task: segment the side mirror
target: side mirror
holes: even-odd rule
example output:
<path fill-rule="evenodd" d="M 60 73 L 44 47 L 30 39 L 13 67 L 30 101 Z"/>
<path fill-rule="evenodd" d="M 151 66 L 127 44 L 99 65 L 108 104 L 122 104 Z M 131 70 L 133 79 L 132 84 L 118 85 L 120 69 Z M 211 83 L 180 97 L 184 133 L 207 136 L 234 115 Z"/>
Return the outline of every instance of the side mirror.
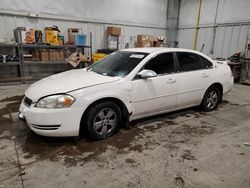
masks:
<path fill-rule="evenodd" d="M 158 76 L 157 75 L 157 73 L 151 70 L 143 69 L 145 70 L 140 71 L 138 74 L 139 77 L 143 79 L 147 79 L 150 78 Z"/>

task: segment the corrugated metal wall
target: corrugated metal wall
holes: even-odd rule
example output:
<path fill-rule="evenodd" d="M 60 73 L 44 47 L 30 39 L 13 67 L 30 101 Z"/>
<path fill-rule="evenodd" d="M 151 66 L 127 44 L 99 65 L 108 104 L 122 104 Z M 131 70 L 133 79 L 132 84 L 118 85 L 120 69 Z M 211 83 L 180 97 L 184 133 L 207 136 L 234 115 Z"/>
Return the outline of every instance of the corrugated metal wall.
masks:
<path fill-rule="evenodd" d="M 178 24 L 179 18 L 179 14 L 180 0 L 168 0 L 167 11 L 167 29 L 166 33 L 167 39 L 166 44 L 167 42 L 166 46 L 173 47 L 177 46 L 176 45 L 177 37 Z"/>
<path fill-rule="evenodd" d="M 166 24 L 166 20 L 167 0 L 153 0 L 155 1 L 141 0 L 132 1 L 126 0 L 59 0 L 55 1 L 47 0 L 7 0 L 0 0 L 0 12 L 10 13 L 14 14 L 23 15 L 28 15 L 31 13 L 37 14 L 40 17 L 66 19 L 85 21 L 90 21 L 110 23 L 117 23 L 138 25 L 160 27 L 165 28 Z"/>
<path fill-rule="evenodd" d="M 239 50 L 243 53 L 245 52 L 246 44 L 248 37 L 250 37 L 250 33 L 249 30 L 250 26 L 248 24 L 244 24 L 240 25 L 217 26 L 216 30 L 215 43 L 213 52 L 215 53 L 211 54 L 213 35 L 213 28 L 203 28 L 199 29 L 198 41 L 197 50 L 201 50 L 203 43 L 204 47 L 203 52 L 210 56 L 214 57 L 215 58 L 226 58 L 233 54 L 235 51 Z M 194 29 L 179 29 L 178 32 L 178 39 L 180 46 L 180 47 L 185 48 L 193 49 L 194 39 Z"/>
<path fill-rule="evenodd" d="M 43 30 L 47 26 L 58 25 L 67 42 L 67 28 L 74 27 L 82 28 L 85 34 L 93 33 L 93 49 L 104 48 L 106 44 L 105 39 L 105 30 L 107 26 L 116 24 L 122 28 L 122 35 L 120 48 L 124 48 L 126 43 L 133 47 L 136 34 L 147 34 L 161 36 L 167 35 L 168 42 L 172 42 L 176 40 L 176 30 L 173 30 L 172 21 L 177 18 L 178 6 L 167 7 L 168 0 L 156 0 L 152 1 L 144 0 L 133 1 L 121 0 L 58 0 L 56 4 L 48 0 L 41 1 L 37 0 L 25 0 L 21 1 L 11 0 L 8 1 L 0 0 L 0 37 L 5 36 L 10 39 L 13 38 L 13 29 L 18 26 L 33 27 Z M 203 0 L 202 5 L 200 25 L 197 49 L 201 49 L 202 45 L 205 44 L 203 52 L 215 58 L 220 57 L 225 58 L 229 56 L 237 50 L 244 51 L 248 36 L 250 36 L 250 0 Z M 177 38 L 180 47 L 188 48 L 192 49 L 194 45 L 194 34 L 198 8 L 198 0 L 181 0 L 178 27 Z M 37 19 L 27 16 L 31 13 L 37 14 Z M 174 13 L 168 16 L 167 10 Z M 216 9 L 218 10 L 216 18 Z"/>
<path fill-rule="evenodd" d="M 236 1 L 228 0 L 203 0 L 202 3 L 200 26 L 198 37 L 198 41 L 197 50 L 200 50 L 203 44 L 205 45 L 203 51 L 205 53 L 215 58 L 226 58 L 236 51 L 239 50 L 244 53 L 247 41 L 250 36 L 250 30 L 249 32 L 250 22 L 250 0 L 240 0 Z M 198 7 L 198 0 L 181 0 L 180 12 L 179 25 L 178 35 L 178 39 L 180 47 L 188 48 L 193 49 L 194 43 L 194 39 L 195 23 L 197 15 Z M 216 27 L 214 49 L 213 46 L 213 37 L 214 26 Z M 215 19 L 217 3 L 218 3 L 218 12 L 216 20 Z"/>
<path fill-rule="evenodd" d="M 122 28 L 122 35 L 120 39 L 120 48 L 124 48 L 126 43 L 130 43 L 130 47 L 134 47 L 135 36 L 138 34 L 148 34 L 158 36 L 166 36 L 166 22 L 167 0 L 156 0 L 153 2 L 145 0 L 141 0 L 134 2 L 123 0 L 73 0 L 59 0 L 55 3 L 48 0 L 41 1 L 35 0 L 24 0 L 21 2 L 13 0 L 8 1 L 0 0 L 0 37 L 6 37 L 9 39 L 13 38 L 13 31 L 17 26 L 32 27 L 42 30 L 46 27 L 56 25 L 58 26 L 67 41 L 67 29 L 71 27 L 76 28 L 81 28 L 86 35 L 92 32 L 93 38 L 93 49 L 104 48 L 106 44 L 105 37 L 105 30 L 108 25 L 116 25 Z M 36 18 L 28 17 L 30 13 L 38 14 Z"/>

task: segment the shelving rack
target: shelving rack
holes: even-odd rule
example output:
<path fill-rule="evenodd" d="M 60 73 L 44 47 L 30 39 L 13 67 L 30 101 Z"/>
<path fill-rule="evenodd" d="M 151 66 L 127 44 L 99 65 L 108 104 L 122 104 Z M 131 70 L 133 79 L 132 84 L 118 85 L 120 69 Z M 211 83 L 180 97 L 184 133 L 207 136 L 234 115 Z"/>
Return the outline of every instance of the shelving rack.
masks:
<path fill-rule="evenodd" d="M 67 50 L 71 50 L 80 51 L 84 54 L 85 53 L 85 49 L 89 49 L 89 53 L 92 62 L 92 33 L 90 33 L 90 40 L 89 45 L 58 45 L 36 44 L 24 44 L 20 43 L 14 44 L 0 44 L 0 49 L 15 49 L 16 54 L 19 58 L 19 62 L 12 62 L 0 63 L 0 73 L 1 71 L 0 80 L 0 85 L 12 83 L 27 83 L 28 81 L 32 81 L 37 80 L 50 75 L 53 74 L 68 70 L 74 68 L 66 61 L 42 61 L 24 60 L 24 55 L 25 51 L 29 50 L 40 49 L 58 49 L 63 50 L 64 54 Z M 43 73 L 38 71 L 42 69 L 42 67 L 46 69 L 51 68 L 56 68 L 53 73 Z M 33 75 L 29 76 L 29 70 L 33 65 Z M 81 64 L 76 68 L 81 68 L 85 67 L 85 64 Z M 16 72 L 15 76 L 14 77 L 13 72 Z M 34 72 L 35 68 L 38 70 Z"/>
<path fill-rule="evenodd" d="M 0 69 L 1 73 L 0 78 L 0 83 L 5 82 L 15 82 L 19 81 L 20 83 L 20 78 L 22 77 L 21 72 L 22 74 L 21 67 L 20 58 L 19 61 L 15 62 L 12 62 L 0 63 Z M 0 48 L 3 49 L 10 51 L 12 49 L 14 52 L 15 50 L 15 55 L 19 57 L 20 48 L 20 44 L 0 44 Z M 16 76 L 14 78 L 13 76 L 14 72 Z"/>

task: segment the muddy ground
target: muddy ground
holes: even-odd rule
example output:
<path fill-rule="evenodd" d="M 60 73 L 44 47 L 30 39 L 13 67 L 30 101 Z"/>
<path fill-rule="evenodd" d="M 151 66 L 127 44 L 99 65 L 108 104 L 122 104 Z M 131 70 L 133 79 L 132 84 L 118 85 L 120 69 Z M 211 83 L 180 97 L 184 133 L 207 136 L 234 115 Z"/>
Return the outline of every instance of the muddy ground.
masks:
<path fill-rule="evenodd" d="M 231 92 L 225 97 L 223 102 L 216 111 L 209 113 L 203 113 L 193 108 L 149 118 L 134 122 L 131 129 L 122 129 L 111 138 L 101 141 L 92 142 L 76 138 L 47 138 L 36 135 L 22 122 L 17 119 L 19 104 L 28 85 L 20 85 L 16 86 L 0 86 L 0 188 L 11 187 L 25 187 L 29 188 L 38 187 L 105 187 L 109 188 L 116 187 L 202 187 L 233 187 L 250 188 L 250 145 L 246 144 L 250 142 L 250 86 L 236 85 Z"/>

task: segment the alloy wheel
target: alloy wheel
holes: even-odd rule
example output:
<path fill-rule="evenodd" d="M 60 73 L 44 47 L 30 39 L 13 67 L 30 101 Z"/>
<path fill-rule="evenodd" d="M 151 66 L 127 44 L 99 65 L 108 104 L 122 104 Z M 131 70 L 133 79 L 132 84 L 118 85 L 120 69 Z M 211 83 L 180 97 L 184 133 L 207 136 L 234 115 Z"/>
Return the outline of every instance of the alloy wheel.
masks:
<path fill-rule="evenodd" d="M 101 109 L 97 114 L 94 119 L 93 126 L 96 133 L 100 135 L 105 136 L 113 130 L 116 126 L 117 121 L 117 117 L 115 111 L 113 109 L 109 108 L 103 108 L 105 109 Z"/>
<path fill-rule="evenodd" d="M 218 94 L 217 92 L 213 90 L 214 91 L 210 91 L 207 96 L 206 102 L 206 106 L 208 109 L 212 109 L 211 110 L 215 108 L 218 102 Z"/>

